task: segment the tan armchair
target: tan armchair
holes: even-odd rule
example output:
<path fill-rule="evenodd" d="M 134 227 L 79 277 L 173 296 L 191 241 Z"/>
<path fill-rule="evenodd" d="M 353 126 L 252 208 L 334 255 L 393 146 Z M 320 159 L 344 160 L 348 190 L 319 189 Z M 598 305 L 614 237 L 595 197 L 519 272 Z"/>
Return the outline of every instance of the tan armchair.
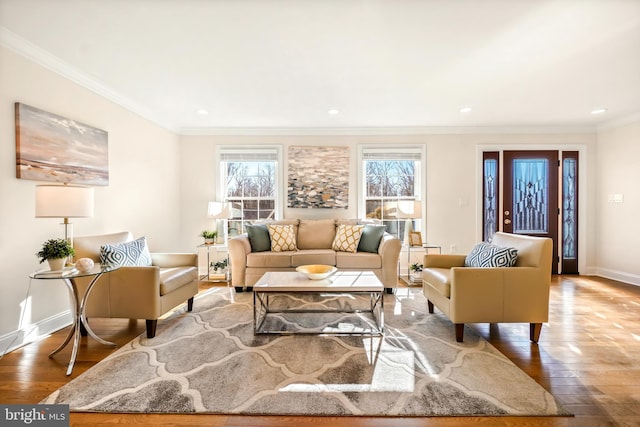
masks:
<path fill-rule="evenodd" d="M 514 323 L 525 322 L 530 323 L 530 339 L 534 342 L 538 342 L 542 324 L 548 321 L 548 313 L 552 255 L 552 239 L 497 232 L 491 243 L 503 247 L 515 247 L 518 251 L 517 264 L 513 267 L 465 267 L 465 255 L 447 254 L 443 255 L 429 254 L 425 255 L 422 277 L 423 281 L 423 292 L 428 301 L 428 313 L 433 313 L 434 304 L 455 324 L 456 341 L 463 342 L 464 323 Z"/>
<path fill-rule="evenodd" d="M 145 319 L 147 337 L 152 339 L 155 335 L 158 318 L 180 304 L 187 302 L 187 309 L 191 312 L 193 305 L 193 297 L 198 293 L 197 255 L 189 253 L 151 253 L 152 266 L 127 266 L 103 275 L 95 285 L 87 302 L 86 313 L 87 318 L 97 317 L 114 318 Z M 90 258 L 97 263 L 100 259 L 100 247 L 105 244 L 114 245 L 134 240 L 128 231 L 113 234 L 78 237 L 74 238 L 75 259 Z M 80 278 L 76 280 L 81 296 L 90 282 L 90 278 Z"/>

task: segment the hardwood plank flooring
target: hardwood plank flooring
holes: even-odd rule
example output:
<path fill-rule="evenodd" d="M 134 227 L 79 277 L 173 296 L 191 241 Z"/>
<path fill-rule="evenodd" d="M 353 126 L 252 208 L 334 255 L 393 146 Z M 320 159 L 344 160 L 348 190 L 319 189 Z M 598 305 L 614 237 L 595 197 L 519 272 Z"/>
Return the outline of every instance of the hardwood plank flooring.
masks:
<path fill-rule="evenodd" d="M 557 398 L 576 417 L 445 417 L 423 418 L 347 417 L 290 417 L 272 416 L 258 417 L 215 415 L 90 414 L 71 413 L 71 426 L 104 426 L 116 424 L 159 426 L 263 426 L 267 427 L 312 426 L 352 427 L 479 426 L 640 426 L 640 287 L 600 278 L 576 276 L 554 276 L 552 283 L 549 324 L 544 324 L 539 345 L 528 342 L 528 324 L 479 324 L 469 325 Z M 113 348 L 104 346 L 91 339 L 83 338 L 74 370 L 70 377 L 65 376 L 71 345 L 51 360 L 47 355 L 66 337 L 66 329 L 5 355 L 0 361 L 0 403 L 36 403 L 113 352 Z M 92 325 L 97 334 L 121 346 L 145 331 L 144 322 L 119 319 L 94 319 Z M 213 285 L 201 283 L 201 290 Z"/>

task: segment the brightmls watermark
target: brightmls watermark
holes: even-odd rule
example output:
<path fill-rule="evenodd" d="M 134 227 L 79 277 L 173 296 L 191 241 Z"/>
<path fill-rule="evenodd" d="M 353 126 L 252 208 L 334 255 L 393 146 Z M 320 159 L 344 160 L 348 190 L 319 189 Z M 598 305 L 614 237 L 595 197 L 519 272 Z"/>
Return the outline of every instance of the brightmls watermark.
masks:
<path fill-rule="evenodd" d="M 69 405 L 54 404 L 52 405 L 44 405 L 40 404 L 30 405 L 17 404 L 5 405 L 0 404 L 0 426 L 27 426 L 50 427 L 67 427 L 70 425 L 69 418 Z"/>

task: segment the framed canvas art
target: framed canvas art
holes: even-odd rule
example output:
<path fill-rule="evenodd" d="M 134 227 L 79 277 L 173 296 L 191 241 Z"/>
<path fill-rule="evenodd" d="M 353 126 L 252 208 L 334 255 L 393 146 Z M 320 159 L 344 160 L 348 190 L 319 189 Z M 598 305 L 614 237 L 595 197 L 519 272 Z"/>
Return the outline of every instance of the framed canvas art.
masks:
<path fill-rule="evenodd" d="M 349 147 L 344 146 L 290 146 L 288 152 L 288 200 L 287 207 L 292 208 L 348 208 L 349 186 Z"/>
<path fill-rule="evenodd" d="M 108 135 L 106 131 L 21 103 L 15 103 L 16 151 L 16 177 L 22 179 L 100 186 L 107 186 L 109 181 L 108 164 Z"/>

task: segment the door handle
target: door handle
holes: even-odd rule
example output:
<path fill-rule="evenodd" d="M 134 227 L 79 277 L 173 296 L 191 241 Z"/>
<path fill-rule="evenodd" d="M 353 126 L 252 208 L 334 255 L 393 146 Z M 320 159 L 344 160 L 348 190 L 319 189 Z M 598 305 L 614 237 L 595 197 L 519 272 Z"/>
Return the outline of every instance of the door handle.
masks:
<path fill-rule="evenodd" d="M 511 222 L 511 220 L 509 219 L 505 219 L 504 222 L 504 224 L 510 224 Z"/>

